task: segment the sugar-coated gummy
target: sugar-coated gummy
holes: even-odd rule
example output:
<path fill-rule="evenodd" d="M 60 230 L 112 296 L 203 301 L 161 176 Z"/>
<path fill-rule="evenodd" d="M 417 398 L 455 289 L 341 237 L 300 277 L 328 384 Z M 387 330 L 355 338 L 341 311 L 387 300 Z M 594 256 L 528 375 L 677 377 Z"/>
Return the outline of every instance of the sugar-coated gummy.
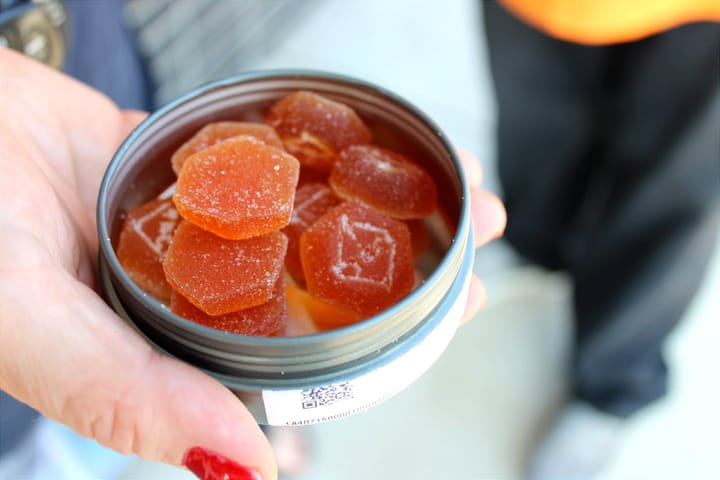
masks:
<path fill-rule="evenodd" d="M 288 236 L 288 247 L 285 261 L 285 265 L 292 278 L 301 285 L 304 285 L 305 279 L 300 258 L 299 242 L 301 234 L 331 208 L 339 204 L 340 200 L 327 185 L 320 183 L 308 183 L 298 188 L 296 192 L 293 211 L 290 222 L 282 231 Z"/>
<path fill-rule="evenodd" d="M 169 300 L 171 289 L 165 278 L 162 262 L 169 246 L 175 229 L 179 221 L 179 216 L 170 199 L 155 199 L 132 209 L 127 214 L 119 236 L 117 252 L 118 260 L 129 277 L 141 288 L 161 301 Z"/>
<path fill-rule="evenodd" d="M 341 152 L 339 160 L 334 164 L 329 179 L 329 183 L 338 196 L 343 198 L 358 200 L 392 217 L 401 219 L 420 218 L 431 214 L 437 208 L 437 190 L 432 177 L 408 157 L 375 145 L 359 145 L 349 147 Z"/>
<path fill-rule="evenodd" d="M 174 172 L 178 175 L 186 159 L 193 154 L 205 149 L 222 141 L 240 135 L 248 135 L 258 139 L 267 145 L 283 149 L 283 144 L 279 137 L 273 128 L 267 124 L 254 122 L 223 121 L 210 123 L 204 126 L 180 147 L 175 151 L 171 158 L 171 165 Z"/>
<path fill-rule="evenodd" d="M 229 240 L 221 238 L 184 220 L 178 226 L 163 264 L 165 275 L 170 285 L 197 307 L 209 315 L 220 315 L 256 306 L 268 301 L 271 296 L 276 281 L 283 272 L 283 262 L 287 246 L 287 238 L 281 231 L 275 231 L 265 235 L 243 240 Z"/>
<path fill-rule="evenodd" d="M 373 315 L 391 306 L 406 296 L 412 290 L 414 283 L 413 255 L 410 235 L 407 225 L 400 221 L 392 219 L 358 202 L 349 201 L 331 209 L 302 234 L 300 242 L 301 259 L 308 292 L 314 297 L 322 301 L 364 316 Z"/>
<path fill-rule="evenodd" d="M 200 324 L 223 331 L 237 334 L 259 336 L 268 336 L 284 329 L 287 322 L 287 306 L 285 290 L 285 275 L 280 275 L 276 281 L 271 298 L 266 302 L 257 306 L 221 315 L 211 316 L 199 309 L 179 293 L 173 289 L 170 300 L 170 307 L 173 313 Z"/>
<path fill-rule="evenodd" d="M 316 93 L 305 91 L 298 91 L 281 99 L 270 108 L 266 117 L 266 122 L 274 127 L 284 144 L 287 151 L 296 156 L 305 167 L 329 171 L 341 150 L 351 145 L 366 144 L 372 140 L 372 133 L 355 111 L 347 105 L 330 99 Z"/>
<path fill-rule="evenodd" d="M 181 170 L 173 197 L 177 210 L 183 218 L 208 231 L 227 239 L 243 239 L 265 234 L 280 229 L 289 223 L 299 172 L 299 163 L 294 157 L 279 149 L 269 146 L 250 136 L 239 136 L 224 141 L 190 156 Z"/>

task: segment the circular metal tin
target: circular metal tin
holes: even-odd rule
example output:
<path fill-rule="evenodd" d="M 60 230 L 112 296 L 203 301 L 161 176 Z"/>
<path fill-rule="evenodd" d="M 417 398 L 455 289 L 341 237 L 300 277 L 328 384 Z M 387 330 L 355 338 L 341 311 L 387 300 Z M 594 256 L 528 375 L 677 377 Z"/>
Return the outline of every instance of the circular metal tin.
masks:
<path fill-rule="evenodd" d="M 122 144 L 111 161 L 101 185 L 97 213 L 100 248 L 100 279 L 109 305 L 159 350 L 200 368 L 226 385 L 243 401 L 260 423 L 279 425 L 304 425 L 340 418 L 367 409 L 392 396 L 419 378 L 434 362 L 450 342 L 464 310 L 474 254 L 470 224 L 469 191 L 461 171 L 461 165 L 444 133 L 422 112 L 398 96 L 378 86 L 352 78 L 327 73 L 300 71 L 257 72 L 207 84 L 164 106 L 141 123 Z M 174 315 L 169 309 L 136 286 L 121 267 L 114 249 L 124 213 L 159 194 L 174 179 L 169 160 L 171 153 L 206 123 L 227 120 L 261 121 L 267 108 L 281 97 L 298 90 L 310 90 L 352 107 L 372 129 L 375 143 L 411 156 L 433 176 L 439 189 L 439 214 L 429 221 L 435 237 L 434 255 L 426 265 L 425 278 L 409 296 L 376 316 L 350 326 L 326 332 L 292 337 L 255 337 L 232 334 L 203 326 Z"/>

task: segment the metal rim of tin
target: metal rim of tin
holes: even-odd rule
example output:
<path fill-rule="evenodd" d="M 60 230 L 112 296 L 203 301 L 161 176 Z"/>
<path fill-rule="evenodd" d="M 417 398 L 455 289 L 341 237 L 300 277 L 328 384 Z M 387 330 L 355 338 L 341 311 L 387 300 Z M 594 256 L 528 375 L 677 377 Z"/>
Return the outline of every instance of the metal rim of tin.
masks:
<path fill-rule="evenodd" d="M 448 307 L 466 292 L 474 253 L 470 224 L 469 191 L 460 162 L 442 130 L 420 110 L 395 94 L 379 86 L 350 77 L 322 72 L 299 70 L 254 72 L 206 84 L 164 106 L 146 118 L 124 141 L 109 164 L 100 188 L 97 211 L 100 258 L 101 282 L 111 306 L 157 348 L 201 368 L 233 389 L 258 391 L 264 388 L 293 388 L 309 384 L 321 384 L 367 370 L 369 364 L 381 365 L 408 349 L 407 343 L 420 340 L 439 324 Z M 346 103 L 363 113 L 384 118 L 413 137 L 439 162 L 437 166 L 453 189 L 452 195 L 456 200 L 453 236 L 445 254 L 433 272 L 407 297 L 392 307 L 369 319 L 347 327 L 311 335 L 290 337 L 250 337 L 223 332 L 194 323 L 171 313 L 169 309 L 137 287 L 121 267 L 113 247 L 111 227 L 120 209 L 120 199 L 125 195 L 128 184 L 122 182 L 125 176 L 137 175 L 143 159 L 154 155 L 159 139 L 173 131 L 188 118 L 207 122 L 216 120 L 219 111 L 276 100 L 281 96 L 301 89 L 314 91 Z"/>

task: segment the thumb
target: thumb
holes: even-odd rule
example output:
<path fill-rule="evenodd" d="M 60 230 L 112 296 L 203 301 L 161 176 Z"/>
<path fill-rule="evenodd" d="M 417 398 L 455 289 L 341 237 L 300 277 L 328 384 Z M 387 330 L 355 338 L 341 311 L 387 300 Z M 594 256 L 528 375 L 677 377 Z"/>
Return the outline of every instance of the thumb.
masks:
<path fill-rule="evenodd" d="M 62 271 L 57 270 L 13 283 L 25 287 L 10 293 L 4 306 L 4 318 L 23 318 L 23 331 L 4 329 L 8 334 L 1 342 L 5 353 L 0 370 L 0 387 L 51 418 L 67 425 L 75 431 L 123 454 L 134 453 L 147 460 L 180 465 L 186 452 L 195 446 L 210 450 L 256 472 L 265 480 L 278 477 L 274 455 L 267 440 L 247 409 L 227 388 L 197 369 L 156 352 L 131 328 L 117 317 L 91 290 Z M 44 298 L 40 308 L 23 308 L 23 298 Z"/>

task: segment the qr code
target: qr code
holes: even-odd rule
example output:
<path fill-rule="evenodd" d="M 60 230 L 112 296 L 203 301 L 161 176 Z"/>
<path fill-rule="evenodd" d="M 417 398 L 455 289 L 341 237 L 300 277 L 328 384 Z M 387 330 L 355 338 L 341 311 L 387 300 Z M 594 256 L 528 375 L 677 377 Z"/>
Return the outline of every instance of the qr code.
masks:
<path fill-rule="evenodd" d="M 353 398 L 353 385 L 347 381 L 343 383 L 337 384 L 322 387 L 305 389 L 301 392 L 303 396 L 302 403 L 302 409 L 309 409 L 331 405 L 342 400 Z"/>

